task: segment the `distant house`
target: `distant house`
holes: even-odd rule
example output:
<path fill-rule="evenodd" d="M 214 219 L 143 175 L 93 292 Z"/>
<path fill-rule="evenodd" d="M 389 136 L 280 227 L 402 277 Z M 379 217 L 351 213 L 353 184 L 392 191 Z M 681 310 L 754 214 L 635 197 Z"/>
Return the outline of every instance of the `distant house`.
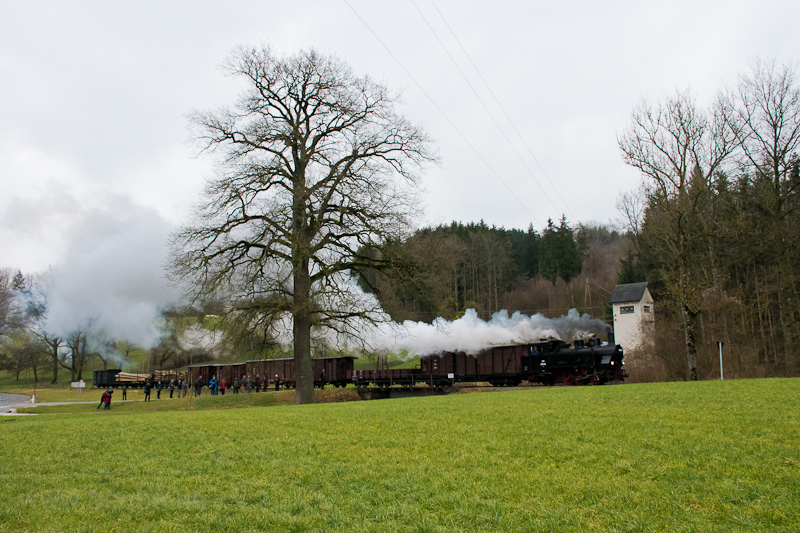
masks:
<path fill-rule="evenodd" d="M 616 285 L 610 298 L 613 310 L 613 323 L 615 342 L 625 350 L 632 350 L 642 345 L 646 336 L 654 331 L 654 301 L 645 282 Z"/>

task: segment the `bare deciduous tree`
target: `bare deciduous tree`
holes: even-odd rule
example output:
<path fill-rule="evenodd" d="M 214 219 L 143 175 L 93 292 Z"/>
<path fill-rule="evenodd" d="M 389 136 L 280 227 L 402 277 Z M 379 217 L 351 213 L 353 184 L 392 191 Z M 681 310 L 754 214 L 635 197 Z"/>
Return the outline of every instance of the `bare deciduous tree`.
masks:
<path fill-rule="evenodd" d="M 709 113 L 698 108 L 689 92 L 683 92 L 669 98 L 655 109 L 643 101 L 633 112 L 630 126 L 618 140 L 625 162 L 640 171 L 645 179 L 645 186 L 648 204 L 655 208 L 647 211 L 659 219 L 649 221 L 653 230 L 651 243 L 659 247 L 664 257 L 662 274 L 670 292 L 676 299 L 683 322 L 688 376 L 690 380 L 697 380 L 697 321 L 700 313 L 704 281 L 692 259 L 692 249 L 697 246 L 697 241 L 706 237 L 703 221 L 703 204 L 715 175 L 735 147 L 735 138 L 729 113 L 720 100 Z"/>
<path fill-rule="evenodd" d="M 20 303 L 14 281 L 18 277 L 13 275 L 9 269 L 0 269 L 0 339 L 7 337 L 14 331 L 23 327 L 25 322 L 24 312 L 24 307 Z"/>
<path fill-rule="evenodd" d="M 67 346 L 70 350 L 70 356 L 64 361 L 62 361 L 62 366 L 71 371 L 71 377 L 72 381 L 81 380 L 83 371 L 88 361 L 96 354 L 88 349 L 89 342 L 86 331 L 79 330 L 70 334 L 67 338 L 66 342 Z"/>
<path fill-rule="evenodd" d="M 256 328 L 266 329 L 289 316 L 292 322 L 298 403 L 313 403 L 313 379 L 310 354 L 312 326 L 329 328 L 342 334 L 358 334 L 351 319 L 371 319 L 370 309 L 354 296 L 349 278 L 351 270 L 363 267 L 386 269 L 392 267 L 380 254 L 364 253 L 403 233 L 415 208 L 408 184 L 415 184 L 420 166 L 432 159 L 426 135 L 396 111 L 396 98 L 384 87 L 366 77 L 356 78 L 344 63 L 311 50 L 280 59 L 264 47 L 236 49 L 225 66 L 228 74 L 244 79 L 248 87 L 231 109 L 194 113 L 191 118 L 201 148 L 219 153 L 219 175 L 207 184 L 204 201 L 195 220 L 173 236 L 172 275 L 186 284 L 191 295 L 199 299 L 226 298 L 228 315 Z"/>

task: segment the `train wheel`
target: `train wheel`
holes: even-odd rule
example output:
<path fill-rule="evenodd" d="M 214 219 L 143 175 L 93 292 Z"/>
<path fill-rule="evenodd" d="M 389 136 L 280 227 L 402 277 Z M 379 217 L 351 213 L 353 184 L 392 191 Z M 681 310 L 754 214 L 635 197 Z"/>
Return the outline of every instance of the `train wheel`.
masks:
<path fill-rule="evenodd" d="M 573 374 L 567 373 L 565 375 L 564 373 L 562 380 L 564 384 L 569 385 L 575 385 L 576 383 L 575 377 Z"/>

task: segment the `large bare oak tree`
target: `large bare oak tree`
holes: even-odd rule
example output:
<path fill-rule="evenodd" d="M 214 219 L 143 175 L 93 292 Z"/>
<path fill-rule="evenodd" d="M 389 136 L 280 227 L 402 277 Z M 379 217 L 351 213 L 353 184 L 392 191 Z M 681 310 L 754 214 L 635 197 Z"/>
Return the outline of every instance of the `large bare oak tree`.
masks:
<path fill-rule="evenodd" d="M 706 283 L 693 257 L 693 249 L 702 245 L 707 233 L 704 223 L 703 205 L 717 173 L 736 146 L 734 125 L 730 120 L 730 111 L 720 99 L 708 112 L 698 107 L 689 91 L 678 93 L 654 107 L 644 101 L 634 109 L 629 126 L 617 140 L 625 163 L 640 171 L 644 179 L 644 192 L 647 204 L 652 208 L 649 216 L 658 218 L 650 221 L 652 245 L 658 248 L 664 259 L 661 271 L 669 292 L 675 299 L 682 319 L 686 353 L 687 374 L 688 380 L 697 380 L 697 335 L 698 321 L 702 308 L 702 293 Z M 633 206 L 629 199 L 623 202 L 626 208 Z"/>
<path fill-rule="evenodd" d="M 196 112 L 190 117 L 200 149 L 218 154 L 218 175 L 207 183 L 203 201 L 194 219 L 173 236 L 172 275 L 187 285 L 189 294 L 198 299 L 223 298 L 227 303 L 225 317 L 266 335 L 272 325 L 291 317 L 298 403 L 314 402 L 311 351 L 311 328 L 328 328 L 338 333 L 357 334 L 356 319 L 371 319 L 371 310 L 353 293 L 350 272 L 363 268 L 385 269 L 391 266 L 376 249 L 403 234 L 415 209 L 414 186 L 423 164 L 434 159 L 425 133 L 398 112 L 396 95 L 367 77 L 356 77 L 343 62 L 310 50 L 279 59 L 266 47 L 239 48 L 232 53 L 225 66 L 227 73 L 246 82 L 246 89 L 233 106 L 210 112 Z"/>

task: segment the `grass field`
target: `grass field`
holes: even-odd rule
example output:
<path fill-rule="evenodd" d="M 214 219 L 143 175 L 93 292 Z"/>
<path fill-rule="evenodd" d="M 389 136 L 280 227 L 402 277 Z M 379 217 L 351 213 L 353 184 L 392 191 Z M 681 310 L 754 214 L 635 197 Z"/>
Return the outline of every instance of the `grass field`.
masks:
<path fill-rule="evenodd" d="M 88 531 L 538 531 L 799 531 L 800 523 L 800 379 L 769 379 L 695 383 L 545 388 L 453 396 L 263 408 L 153 412 L 112 411 L 0 418 L 3 444 L 0 454 L 0 530 Z"/>

